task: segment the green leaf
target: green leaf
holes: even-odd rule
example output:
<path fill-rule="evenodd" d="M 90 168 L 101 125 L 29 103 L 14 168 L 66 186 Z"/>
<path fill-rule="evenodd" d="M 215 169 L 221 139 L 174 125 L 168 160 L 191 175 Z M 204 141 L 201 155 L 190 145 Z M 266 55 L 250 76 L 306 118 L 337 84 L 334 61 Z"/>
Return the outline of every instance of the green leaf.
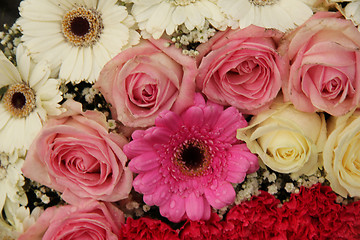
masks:
<path fill-rule="evenodd" d="M 3 97 L 3 96 L 7 91 L 9 87 L 7 84 L 6 86 L 5 86 L 1 88 L 0 89 L 0 101 Z"/>

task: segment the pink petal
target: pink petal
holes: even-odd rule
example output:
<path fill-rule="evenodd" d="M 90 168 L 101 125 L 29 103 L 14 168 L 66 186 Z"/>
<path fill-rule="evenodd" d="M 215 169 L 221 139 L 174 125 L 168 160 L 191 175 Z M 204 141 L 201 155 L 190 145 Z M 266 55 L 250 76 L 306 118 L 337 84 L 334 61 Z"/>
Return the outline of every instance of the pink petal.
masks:
<path fill-rule="evenodd" d="M 214 189 L 211 187 L 205 190 L 205 196 L 211 206 L 217 209 L 220 209 L 234 202 L 236 193 L 233 187 L 230 183 L 226 182 L 220 184 Z"/>
<path fill-rule="evenodd" d="M 171 132 L 166 128 L 154 128 L 154 129 L 151 134 L 147 135 L 145 135 L 144 139 L 153 144 L 164 144 L 168 143 L 169 139 L 169 136 L 171 136 Z"/>
<path fill-rule="evenodd" d="M 205 124 L 209 125 L 211 129 L 216 124 L 219 117 L 223 111 L 223 107 L 221 105 L 212 103 L 213 102 L 208 102 L 207 106 L 204 109 L 204 120 Z"/>
<path fill-rule="evenodd" d="M 235 183 L 241 183 L 244 179 L 247 173 L 249 173 L 253 172 L 257 170 L 259 166 L 258 164 L 258 160 L 257 156 L 251 153 L 247 148 L 245 144 L 237 144 L 239 145 L 235 145 L 230 149 L 229 150 L 229 156 L 227 162 L 228 175 L 226 179 L 227 181 Z"/>
<path fill-rule="evenodd" d="M 182 120 L 178 114 L 166 110 L 162 112 L 161 112 L 157 118 L 156 117 L 155 123 L 156 127 L 163 127 L 168 129 L 173 132 L 177 131 L 183 124 Z"/>
<path fill-rule="evenodd" d="M 158 183 L 162 179 L 162 175 L 160 174 L 159 173 L 157 169 L 144 173 L 137 176 L 136 176 L 133 182 L 134 189 L 138 192 L 142 193 L 143 194 L 152 194 L 156 188 Z"/>
<path fill-rule="evenodd" d="M 184 112 L 182 115 L 183 120 L 185 125 L 189 127 L 189 128 L 193 126 L 200 126 L 203 124 L 204 116 L 203 110 L 199 107 L 193 106 Z"/>
<path fill-rule="evenodd" d="M 152 194 L 150 194 L 144 195 L 143 199 L 145 203 L 151 206 L 151 205 L 155 205 L 159 206 L 163 205 L 168 201 L 170 197 L 169 190 L 169 186 L 165 184 L 163 185 L 157 186 L 154 190 Z"/>
<path fill-rule="evenodd" d="M 143 153 L 146 153 L 153 150 L 153 147 L 148 142 L 143 139 L 137 139 L 139 140 L 134 140 L 130 142 L 123 147 L 123 151 L 128 158 L 130 159 L 135 157 Z M 138 131 L 140 130 L 137 130 L 134 132 Z"/>
<path fill-rule="evenodd" d="M 129 167 L 132 171 L 136 173 L 140 173 L 146 171 L 156 168 L 160 166 L 160 163 L 158 155 L 157 156 L 156 152 L 148 152 L 140 155 L 131 159 L 130 164 L 129 162 Z"/>
<path fill-rule="evenodd" d="M 211 216 L 211 207 L 208 201 L 204 198 L 203 197 L 204 203 L 204 208 L 203 215 L 201 219 L 204 220 L 209 220 Z"/>
<path fill-rule="evenodd" d="M 241 115 L 237 109 L 233 107 L 229 107 L 221 113 L 216 124 L 214 128 L 222 131 L 221 135 L 218 140 L 223 140 L 228 142 L 232 142 L 236 141 L 236 132 L 238 128 L 241 128 L 247 126 L 247 123 L 243 116 Z"/>
<path fill-rule="evenodd" d="M 204 200 L 203 196 L 201 196 L 197 197 L 193 191 L 186 199 L 185 202 L 186 213 L 189 219 L 193 221 L 197 221 L 201 220 L 204 214 Z"/>
<path fill-rule="evenodd" d="M 160 207 L 160 212 L 162 216 L 167 217 L 170 221 L 174 222 L 178 222 L 182 220 L 183 220 L 185 212 L 185 200 L 175 194 L 173 194 L 167 203 L 161 206 Z"/>

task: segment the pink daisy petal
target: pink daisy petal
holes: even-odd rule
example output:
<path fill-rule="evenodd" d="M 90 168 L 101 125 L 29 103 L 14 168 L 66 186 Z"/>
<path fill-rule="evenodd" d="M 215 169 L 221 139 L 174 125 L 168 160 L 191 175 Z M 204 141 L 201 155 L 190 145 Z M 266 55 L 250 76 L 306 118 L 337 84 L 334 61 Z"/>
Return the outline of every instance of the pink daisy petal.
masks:
<path fill-rule="evenodd" d="M 204 198 L 204 208 L 203 215 L 201 219 L 204 220 L 209 220 L 211 216 L 211 207 L 208 201 Z"/>
<path fill-rule="evenodd" d="M 257 156 L 248 151 L 246 147 L 246 144 L 239 144 L 237 145 L 233 145 L 231 149 L 229 151 L 229 155 L 227 169 L 228 167 L 228 175 L 226 179 L 228 181 L 234 183 L 242 182 L 247 174 L 254 172 L 259 168 Z"/>
<path fill-rule="evenodd" d="M 161 206 L 160 207 L 160 212 L 163 216 L 168 218 L 169 220 L 174 222 L 178 222 L 184 219 L 185 209 L 185 202 L 183 198 L 179 197 L 175 194 L 173 194 L 167 203 Z"/>
<path fill-rule="evenodd" d="M 202 96 L 201 94 L 195 94 L 194 103 L 195 106 L 204 106 L 206 105 L 205 100 Z"/>
<path fill-rule="evenodd" d="M 204 122 L 210 126 L 211 127 L 213 127 L 217 122 L 218 118 L 223 111 L 223 107 L 219 105 L 215 104 L 211 104 L 213 105 L 206 106 L 204 109 Z"/>
<path fill-rule="evenodd" d="M 150 194 L 144 195 L 144 197 L 143 199 L 145 203 L 151 206 L 151 205 L 155 205 L 159 206 L 163 205 L 169 200 L 170 196 L 169 191 L 169 187 L 166 185 L 160 185 L 162 186 L 157 186 L 157 188 L 155 188 L 152 194 Z"/>
<path fill-rule="evenodd" d="M 142 139 L 138 140 L 140 141 L 136 141 L 136 144 L 132 144 L 134 143 L 133 141 L 123 147 L 123 151 L 126 155 L 127 157 L 131 159 L 140 154 L 148 152 L 153 150 L 153 149 L 152 145 L 151 145 Z"/>
<path fill-rule="evenodd" d="M 161 179 L 161 175 L 157 172 L 159 171 L 155 169 L 156 170 L 149 171 L 143 174 L 138 174 L 140 175 L 136 176 L 133 182 L 134 189 L 139 192 L 141 192 L 144 194 L 149 194 L 153 193 L 156 188 L 158 187 L 157 184 Z"/>
<path fill-rule="evenodd" d="M 193 191 L 186 199 L 185 202 L 186 213 L 188 217 L 194 221 L 197 221 L 201 220 L 204 214 L 204 200 L 203 196 L 199 196 L 197 197 Z"/>
<path fill-rule="evenodd" d="M 179 128 L 183 123 L 181 118 L 176 113 L 168 111 L 164 111 L 159 114 L 155 121 L 155 125 L 158 127 L 164 127 L 174 132 L 178 130 Z"/>
<path fill-rule="evenodd" d="M 166 128 L 153 128 L 154 130 L 151 135 L 147 136 L 144 136 L 145 140 L 146 140 L 149 142 L 155 143 L 158 144 L 164 144 L 168 142 L 169 140 L 169 135 L 172 133 Z"/>
<path fill-rule="evenodd" d="M 184 112 L 182 116 L 183 118 L 184 124 L 189 127 L 199 125 L 201 126 L 203 123 L 204 114 L 202 109 L 196 106 L 195 106 L 191 108 Z"/>
<path fill-rule="evenodd" d="M 148 171 L 152 169 L 156 168 L 160 166 L 160 163 L 158 155 L 154 152 L 147 152 L 145 153 L 133 158 L 130 162 L 129 165 L 129 167 L 133 172 L 138 173 Z"/>
<path fill-rule="evenodd" d="M 230 204 L 234 202 L 236 193 L 233 187 L 230 183 L 226 182 L 223 183 L 218 185 L 217 188 L 213 189 L 209 188 L 205 190 L 205 194 L 206 198 L 212 207 L 219 209 Z"/>
<path fill-rule="evenodd" d="M 232 142 L 236 141 L 236 131 L 238 128 L 242 128 L 248 125 L 246 121 L 238 111 L 237 109 L 233 107 L 229 107 L 221 113 L 215 126 L 213 127 L 216 129 L 221 129 L 222 131 L 221 136 L 218 138 L 227 142 Z"/>

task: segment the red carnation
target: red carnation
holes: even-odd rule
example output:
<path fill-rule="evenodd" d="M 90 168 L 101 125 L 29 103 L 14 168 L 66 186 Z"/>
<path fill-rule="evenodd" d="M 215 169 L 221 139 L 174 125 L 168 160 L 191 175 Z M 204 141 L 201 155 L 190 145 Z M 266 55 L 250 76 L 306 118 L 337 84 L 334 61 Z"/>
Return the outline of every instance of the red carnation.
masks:
<path fill-rule="evenodd" d="M 227 215 L 226 218 L 223 235 L 225 239 L 271 239 L 275 238 L 280 239 L 286 239 L 284 229 L 286 228 L 280 214 L 281 210 L 278 206 L 280 201 L 270 194 L 266 192 L 261 192 L 260 196 L 253 196 L 251 200 L 242 203 L 232 208 Z"/>
<path fill-rule="evenodd" d="M 289 202 L 284 203 L 283 210 L 283 217 L 287 219 L 288 223 L 287 236 L 288 239 L 325 239 L 331 237 L 334 231 L 340 227 L 337 221 L 341 206 L 335 203 L 336 195 L 330 187 L 317 184 L 309 188 L 301 187 L 299 194 L 292 194 Z"/>
<path fill-rule="evenodd" d="M 212 214 L 209 220 L 205 221 L 193 221 L 189 220 L 185 223 L 180 232 L 180 239 L 183 240 L 190 240 L 194 239 L 198 240 L 205 239 L 203 240 L 214 239 L 221 239 L 222 237 L 222 225 L 220 222 L 220 218 L 216 213 L 212 213 Z"/>
<path fill-rule="evenodd" d="M 333 235 L 335 239 L 342 239 L 351 240 L 360 239 L 360 201 L 356 201 L 358 202 L 351 203 L 343 207 L 341 211 L 340 215 L 338 219 L 338 225 L 341 226 L 337 231 L 334 231 Z"/>
<path fill-rule="evenodd" d="M 120 232 L 119 239 L 126 239 L 128 240 L 135 239 L 133 240 L 144 239 L 160 240 L 167 239 L 175 240 L 179 239 L 176 231 L 162 221 L 144 217 L 139 219 L 135 220 L 131 218 L 127 218 L 126 224 L 123 225 Z"/>

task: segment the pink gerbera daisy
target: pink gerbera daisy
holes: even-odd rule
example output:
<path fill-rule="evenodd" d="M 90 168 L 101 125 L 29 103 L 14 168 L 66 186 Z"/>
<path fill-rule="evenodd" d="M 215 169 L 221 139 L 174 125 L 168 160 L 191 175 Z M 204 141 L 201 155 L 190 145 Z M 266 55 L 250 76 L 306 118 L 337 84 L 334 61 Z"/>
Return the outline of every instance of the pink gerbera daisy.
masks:
<path fill-rule="evenodd" d="M 136 191 L 144 194 L 143 200 L 146 204 L 159 206 L 161 215 L 174 222 L 180 221 L 186 218 L 193 220 L 208 220 L 212 211 L 210 206 L 219 209 L 234 202 L 236 193 L 231 183 L 239 183 L 243 181 L 247 173 L 255 172 L 258 168 L 257 157 L 249 151 L 245 144 L 239 142 L 236 138 L 236 130 L 247 125 L 246 119 L 232 106 L 225 110 L 220 105 L 210 102 L 206 102 L 200 94 L 195 98 L 195 104 L 180 115 L 170 111 L 163 111 L 155 122 L 155 126 L 148 129 L 135 131 L 132 136 L 133 140 L 124 147 L 124 151 L 131 160 L 129 166 L 132 171 L 138 174 L 134 180 L 133 185 Z"/>

